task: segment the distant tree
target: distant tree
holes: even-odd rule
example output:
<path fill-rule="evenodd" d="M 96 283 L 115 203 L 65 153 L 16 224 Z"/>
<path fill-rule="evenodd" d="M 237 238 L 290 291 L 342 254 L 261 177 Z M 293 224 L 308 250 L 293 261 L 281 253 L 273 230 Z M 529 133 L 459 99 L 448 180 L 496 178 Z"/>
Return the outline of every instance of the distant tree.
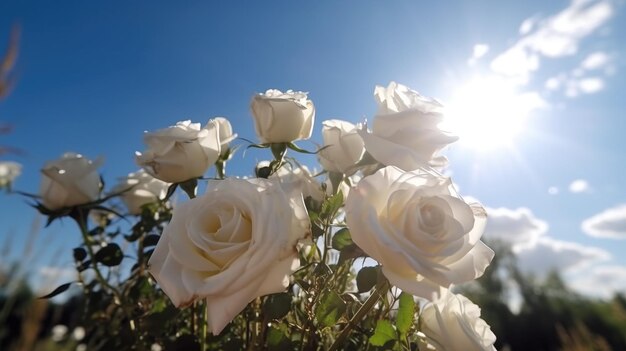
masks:
<path fill-rule="evenodd" d="M 595 300 L 576 293 L 569 289 L 557 271 L 550 271 L 543 280 L 524 273 L 518 267 L 515 256 L 508 245 L 502 242 L 489 242 L 488 245 L 496 251 L 496 256 L 482 277 L 471 284 L 460 287 L 464 294 L 481 306 L 482 316 L 490 325 L 497 336 L 496 349 L 502 349 L 506 347 L 513 351 L 520 350 L 568 350 L 572 351 L 585 350 L 626 350 L 626 298 L 619 294 L 609 301 Z M 513 293 L 516 288 L 521 298 L 519 313 L 515 314 L 509 309 L 509 301 Z"/>

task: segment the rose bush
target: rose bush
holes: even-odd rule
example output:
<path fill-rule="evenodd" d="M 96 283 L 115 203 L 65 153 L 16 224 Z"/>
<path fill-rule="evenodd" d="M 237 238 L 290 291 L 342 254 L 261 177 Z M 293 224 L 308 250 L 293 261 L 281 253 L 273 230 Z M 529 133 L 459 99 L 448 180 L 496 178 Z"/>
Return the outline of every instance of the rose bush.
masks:
<path fill-rule="evenodd" d="M 69 215 L 78 225 L 84 242 L 72 250 L 78 281 L 87 297 L 85 341 L 90 349 L 167 349 L 328 350 L 377 348 L 412 350 L 430 344 L 443 350 L 490 349 L 495 338 L 469 300 L 450 294 L 447 288 L 482 276 L 494 253 L 480 240 L 487 218 L 481 205 L 467 203 L 456 194 L 450 179 L 439 176 L 431 167 L 444 164 L 436 152 L 455 139 L 438 129 L 441 104 L 393 82 L 387 88 L 377 87 L 375 93 L 380 106 L 371 133 L 344 120 L 327 120 L 322 125 L 323 148 L 308 151 L 291 142 L 311 137 L 316 108 L 303 92 L 269 90 L 252 98 L 251 109 L 260 143 L 247 146 L 269 151 L 274 159 L 257 163 L 253 178 L 226 175 L 226 164 L 240 145 L 230 146 L 236 136 L 228 119 L 217 117 L 204 126 L 186 121 L 145 135 L 146 151 L 135 159 L 144 169 L 128 175 L 100 199 L 100 179 L 96 169 L 99 164 L 72 153 L 45 166 L 41 202 L 33 205 L 49 217 L 47 222 Z M 314 175 L 292 153 L 316 154 L 324 170 Z M 435 301 L 423 309 L 420 323 L 416 320 L 416 296 Z M 116 222 L 118 197 L 133 216 Z M 178 197 L 173 210 L 164 200 L 181 188 L 190 198 Z M 199 179 L 214 164 L 216 179 Z M 377 265 L 357 268 L 364 258 L 375 259 Z M 73 283 L 66 283 L 45 297 L 50 297 L 66 290 Z M 391 296 L 394 288 L 403 290 L 399 296 Z"/>
<path fill-rule="evenodd" d="M 430 299 L 440 294 L 442 288 L 447 288 L 451 285 L 466 282 L 481 276 L 495 254 L 480 239 L 485 227 L 486 217 L 484 210 L 478 205 L 470 206 L 461 199 L 453 195 L 450 178 L 437 177 L 425 172 L 412 172 L 406 173 L 395 167 L 386 167 L 363 179 L 350 192 L 345 204 L 346 220 L 354 242 L 369 255 L 381 264 L 384 275 L 396 286 L 414 295 Z"/>
<path fill-rule="evenodd" d="M 178 183 L 203 176 L 207 169 L 217 161 L 221 151 L 220 128 L 220 121 L 210 120 L 204 128 L 198 123 L 192 123 L 188 119 L 168 128 L 145 134 L 144 141 L 148 148 L 144 153 L 136 152 L 136 163 L 142 167 L 151 175 L 156 178 L 169 183 Z"/>
<path fill-rule="evenodd" d="M 156 201 L 165 197 L 169 184 L 153 177 L 143 169 L 131 174 L 121 180 L 112 190 L 111 193 L 119 193 L 122 200 L 126 206 L 129 214 L 134 215 L 141 214 L 142 206 Z"/>
<path fill-rule="evenodd" d="M 101 190 L 101 181 L 100 176 L 97 170 L 102 163 L 101 159 L 94 161 L 88 159 L 79 154 L 73 153 L 66 153 L 59 159 L 46 163 L 42 170 L 42 178 L 40 188 L 40 193 L 43 205 L 50 210 L 55 210 L 68 207 L 85 204 L 97 200 Z"/>
<path fill-rule="evenodd" d="M 296 244 L 310 234 L 308 216 L 300 192 L 276 181 L 261 179 L 227 179 L 222 181 L 210 181 L 205 195 L 181 204 L 174 209 L 172 220 L 164 231 L 149 264 L 149 269 L 160 285 L 176 306 L 186 306 L 199 299 L 206 299 L 209 328 L 216 335 L 251 301 L 257 297 L 285 290 L 289 282 L 289 276 L 299 264 L 296 249 Z"/>
<path fill-rule="evenodd" d="M 355 125 L 349 122 L 340 120 L 328 120 L 323 122 L 323 127 L 322 132 L 324 149 L 320 150 L 319 154 L 319 162 L 325 170 L 332 172 L 352 174 L 357 170 L 354 167 L 361 158 L 364 152 L 364 143 Z"/>
<path fill-rule="evenodd" d="M 296 140 L 307 139 L 311 136 L 315 115 L 315 109 L 313 103 L 307 98 L 307 94 L 303 92 L 294 92 L 290 90 L 283 93 L 279 90 L 271 89 L 262 94 L 258 94 L 253 97 L 251 104 L 251 108 L 254 120 L 256 133 L 262 143 L 288 143 Z"/>
<path fill-rule="evenodd" d="M 447 162 L 445 157 L 435 155 L 439 150 L 458 139 L 440 130 L 438 125 L 443 119 L 442 106 L 438 101 L 425 97 L 403 85 L 392 81 L 388 87 L 377 86 L 375 90 L 375 97 L 380 108 L 374 119 L 371 133 L 362 128 L 359 132 L 365 144 L 365 148 L 380 164 L 396 166 L 405 171 L 409 171 L 428 166 L 443 166 Z"/>
<path fill-rule="evenodd" d="M 427 304 L 421 311 L 420 319 L 422 331 L 426 336 L 429 343 L 436 347 L 437 351 L 454 351 L 458 350 L 477 351 L 496 351 L 494 345 L 496 338 L 488 325 L 481 317 L 480 308 L 464 296 L 448 292 L 438 300 Z"/>

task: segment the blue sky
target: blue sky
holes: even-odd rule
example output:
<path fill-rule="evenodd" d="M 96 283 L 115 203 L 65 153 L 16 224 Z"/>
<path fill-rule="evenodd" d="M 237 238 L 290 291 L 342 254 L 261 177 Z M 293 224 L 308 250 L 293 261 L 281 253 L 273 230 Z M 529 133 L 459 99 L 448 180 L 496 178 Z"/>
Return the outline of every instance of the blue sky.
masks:
<path fill-rule="evenodd" d="M 552 264 L 562 269 L 571 287 L 602 297 L 614 290 L 626 291 L 626 212 L 625 153 L 626 148 L 623 92 L 626 88 L 623 38 L 626 34 L 624 1 L 452 1 L 447 3 L 407 1 L 226 2 L 186 1 L 87 2 L 83 1 L 47 2 L 8 0 L 0 2 L 0 45 L 5 48 L 11 25 L 18 22 L 22 29 L 16 88 L 0 105 L 0 121 L 15 125 L 13 134 L 0 137 L 0 143 L 23 149 L 25 156 L 3 156 L 25 165 L 16 187 L 22 191 L 37 192 L 42 163 L 72 150 L 93 158 L 102 155 L 107 159 L 101 173 L 111 187 L 117 178 L 135 170 L 133 151 L 142 150 L 142 133 L 189 119 L 202 123 L 215 115 L 229 118 L 240 137 L 255 139 L 248 103 L 253 94 L 271 88 L 309 91 L 318 111 L 313 141 L 320 141 L 321 120 L 337 118 L 358 122 L 375 115 L 374 87 L 395 80 L 456 109 L 461 118 L 471 121 L 471 132 L 445 152 L 451 162 L 448 170 L 463 194 L 480 200 L 489 210 L 492 222 L 487 234 L 511 241 L 528 271 L 539 274 Z M 70 249 L 79 239 L 69 220 L 38 232 L 39 255 L 27 262 L 34 267 L 72 268 Z M 20 257 L 34 213 L 20 197 L 0 194 L 0 243 L 11 237 L 14 257 Z M 256 161 L 270 156 L 250 151 L 244 159 L 240 153 L 229 169 L 234 175 L 248 175 Z M 479 148 L 480 141 L 492 140 L 494 135 L 506 135 L 506 140 Z M 520 121 L 510 136 L 499 130 Z"/>

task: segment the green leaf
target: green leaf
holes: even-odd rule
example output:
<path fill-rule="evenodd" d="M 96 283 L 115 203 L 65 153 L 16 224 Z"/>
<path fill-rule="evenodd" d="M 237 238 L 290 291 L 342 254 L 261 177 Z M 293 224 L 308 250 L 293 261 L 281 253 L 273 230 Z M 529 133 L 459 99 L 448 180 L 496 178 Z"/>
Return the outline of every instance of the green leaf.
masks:
<path fill-rule="evenodd" d="M 150 310 L 150 313 L 156 313 L 164 311 L 167 306 L 167 304 L 165 300 L 163 299 L 159 299 L 155 301 L 154 301 Z"/>
<path fill-rule="evenodd" d="M 220 350 L 225 351 L 240 351 L 245 349 L 245 344 L 244 346 L 243 340 L 237 337 L 231 337 L 225 342 L 221 345 Z"/>
<path fill-rule="evenodd" d="M 313 275 L 316 277 L 322 277 L 322 278 L 330 275 L 333 273 L 332 269 L 327 265 L 323 263 L 318 263 L 315 267 L 313 271 Z"/>
<path fill-rule="evenodd" d="M 178 309 L 164 300 L 157 300 L 153 306 L 149 314 L 142 319 L 142 328 L 152 335 L 159 335 L 163 333 L 164 327 L 167 323 L 175 321 L 180 313 Z"/>
<path fill-rule="evenodd" d="M 164 202 L 168 200 L 174 193 L 176 190 L 178 186 L 177 182 L 169 186 L 167 190 L 166 195 L 162 201 Z"/>
<path fill-rule="evenodd" d="M 266 321 L 270 321 L 276 319 L 280 319 L 286 316 L 289 312 L 291 308 L 291 295 L 287 293 L 279 293 L 270 295 L 266 298 L 264 303 L 262 309 L 263 314 Z"/>
<path fill-rule="evenodd" d="M 396 332 L 393 326 L 390 321 L 386 320 L 378 320 L 376 326 L 374 334 L 369 338 L 369 343 L 374 346 L 380 346 L 378 347 L 384 346 L 387 342 L 392 341 L 396 339 Z"/>
<path fill-rule="evenodd" d="M 366 253 L 355 244 L 348 246 L 341 250 L 338 263 L 343 264 L 346 260 L 353 259 L 361 257 L 367 257 Z"/>
<path fill-rule="evenodd" d="M 69 282 L 61 285 L 55 289 L 50 293 L 44 296 L 38 298 L 41 299 L 48 299 L 60 294 L 64 292 L 69 289 L 69 288 L 73 282 Z"/>
<path fill-rule="evenodd" d="M 414 321 L 414 316 L 415 302 L 413 296 L 407 293 L 401 292 L 399 299 L 399 305 L 397 317 L 396 322 L 396 326 L 401 335 L 405 337 L 413 325 Z"/>
<path fill-rule="evenodd" d="M 151 250 L 146 250 L 144 253 L 145 258 L 148 260 L 154 252 L 154 249 L 149 249 Z"/>
<path fill-rule="evenodd" d="M 327 218 L 335 214 L 343 204 L 344 200 L 343 194 L 340 190 L 338 193 L 326 199 L 322 205 L 321 214 L 320 214 L 323 218 Z"/>
<path fill-rule="evenodd" d="M 343 228 L 336 232 L 332 238 L 332 247 L 335 249 L 340 251 L 345 248 L 354 244 L 351 238 L 350 232 L 347 228 Z"/>
<path fill-rule="evenodd" d="M 396 339 L 396 332 L 393 328 L 391 322 L 385 319 L 380 319 L 376 324 L 376 328 L 374 331 L 374 335 L 370 336 L 370 343 L 374 346 L 383 346 L 387 343 Z"/>
<path fill-rule="evenodd" d="M 166 345 L 165 350 L 176 350 L 197 351 L 201 350 L 201 346 L 198 341 L 196 336 L 189 334 L 184 334 L 179 337 L 172 343 Z"/>
<path fill-rule="evenodd" d="M 73 249 L 73 256 L 75 260 L 76 261 L 81 262 L 86 258 L 87 254 L 86 250 L 84 248 L 78 247 Z"/>
<path fill-rule="evenodd" d="M 88 233 L 89 236 L 96 236 L 101 234 L 104 233 L 105 229 L 105 228 L 101 226 L 96 226 L 98 227 L 95 227 L 91 230 Z"/>
<path fill-rule="evenodd" d="M 282 328 L 279 326 L 272 325 L 269 329 L 267 335 L 267 343 L 268 347 L 272 350 L 283 350 L 287 349 L 289 344 L 290 344 L 290 340 L 288 336 L 284 327 Z"/>
<path fill-rule="evenodd" d="M 312 223 L 311 227 L 311 231 L 313 239 L 316 239 L 324 235 L 324 231 L 320 226 L 313 222 L 310 223 Z"/>
<path fill-rule="evenodd" d="M 320 149 L 316 151 L 309 151 L 301 148 L 296 145 L 292 142 L 286 144 L 288 148 L 299 153 L 310 154 L 316 154 L 322 149 Z"/>
<path fill-rule="evenodd" d="M 346 304 L 342 298 L 334 291 L 330 290 L 323 295 L 317 305 L 315 311 L 315 317 L 319 324 L 325 327 L 329 327 L 335 325 L 340 318 L 342 317 L 346 310 Z"/>
<path fill-rule="evenodd" d="M 183 190 L 188 196 L 191 199 L 195 198 L 197 193 L 198 180 L 197 178 L 193 178 L 186 181 L 179 183 L 180 186 Z"/>
<path fill-rule="evenodd" d="M 250 145 L 247 146 L 247 148 L 252 148 L 250 147 L 259 148 L 266 148 L 270 147 L 270 145 L 269 143 L 263 144 L 257 144 L 254 142 L 248 139 L 240 137 L 239 139 L 240 139 L 249 143 Z"/>
<path fill-rule="evenodd" d="M 120 264 L 123 258 L 123 253 L 121 249 L 116 243 L 111 243 L 106 246 L 102 248 L 95 254 L 95 258 L 96 262 L 98 262 L 110 267 L 116 266 Z"/>
<path fill-rule="evenodd" d="M 153 246 L 157 245 L 157 244 L 159 240 L 160 236 L 155 234 L 151 234 L 147 236 L 146 236 L 143 241 L 144 247 Z"/>
<path fill-rule="evenodd" d="M 356 278 L 357 286 L 359 293 L 370 291 L 377 283 L 378 279 L 379 269 L 378 267 L 362 267 L 358 273 Z"/>
<path fill-rule="evenodd" d="M 128 293 L 128 295 L 131 299 L 136 300 L 140 299 L 140 298 L 149 296 L 150 293 L 154 291 L 154 289 L 151 285 L 148 278 L 144 276 L 138 278 L 138 280 L 134 282 Z"/>

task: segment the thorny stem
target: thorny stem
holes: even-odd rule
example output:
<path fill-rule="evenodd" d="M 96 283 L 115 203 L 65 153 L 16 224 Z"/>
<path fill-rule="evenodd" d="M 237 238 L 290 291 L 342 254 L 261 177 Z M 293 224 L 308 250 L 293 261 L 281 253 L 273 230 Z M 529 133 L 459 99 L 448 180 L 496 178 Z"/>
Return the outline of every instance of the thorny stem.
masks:
<path fill-rule="evenodd" d="M 92 240 L 89 237 L 87 225 L 87 212 L 83 212 L 81 208 L 76 208 L 77 214 L 71 216 L 77 223 L 79 227 L 94 271 L 96 275 L 96 278 L 102 287 L 111 291 L 115 297 L 117 303 L 123 310 L 129 319 L 129 322 L 131 330 L 135 330 L 135 322 L 130 313 L 124 305 L 123 302 L 123 298 L 120 292 L 107 281 L 102 274 L 99 268 L 91 243 Z"/>
<path fill-rule="evenodd" d="M 388 288 L 388 281 L 385 279 L 379 281 L 369 297 L 357 312 L 350 320 L 345 328 L 341 332 L 335 341 L 329 349 L 329 351 L 338 350 L 344 346 L 345 340 L 354 327 L 359 323 L 375 305 L 383 295 Z"/>

